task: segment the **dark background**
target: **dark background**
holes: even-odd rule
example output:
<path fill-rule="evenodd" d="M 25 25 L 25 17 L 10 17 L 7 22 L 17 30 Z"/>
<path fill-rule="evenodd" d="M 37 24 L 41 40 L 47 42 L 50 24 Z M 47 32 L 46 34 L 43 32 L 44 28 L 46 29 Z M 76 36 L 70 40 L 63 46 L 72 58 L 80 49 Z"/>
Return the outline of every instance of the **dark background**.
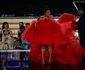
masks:
<path fill-rule="evenodd" d="M 33 0 L 24 1 L 26 0 L 21 1 L 17 1 L 19 0 L 15 1 L 12 0 L 8 2 L 8 0 L 6 1 L 4 1 L 0 3 L 0 15 L 5 14 L 15 14 L 17 16 L 24 16 L 25 13 L 25 15 L 34 14 L 36 15 L 43 14 L 44 10 L 44 6 L 47 5 L 50 9 L 53 15 L 61 14 L 66 12 L 69 13 L 76 14 L 77 16 L 77 11 L 74 6 L 72 2 L 72 0 L 54 0 L 50 1 L 50 0 L 49 1 L 45 0 L 39 0 L 41 1 L 36 0 L 32 1 Z"/>

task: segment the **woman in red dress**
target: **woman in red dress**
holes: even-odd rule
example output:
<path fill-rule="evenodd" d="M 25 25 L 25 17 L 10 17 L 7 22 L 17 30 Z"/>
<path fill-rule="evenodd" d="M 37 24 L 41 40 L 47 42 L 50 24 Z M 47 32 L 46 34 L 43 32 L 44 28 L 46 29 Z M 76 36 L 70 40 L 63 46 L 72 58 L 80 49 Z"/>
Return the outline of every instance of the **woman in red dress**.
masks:
<path fill-rule="evenodd" d="M 28 27 L 22 35 L 22 38 L 28 42 L 32 43 L 31 44 L 31 48 L 30 51 L 31 49 L 30 55 L 29 55 L 31 60 L 36 62 L 40 62 L 41 61 L 43 65 L 45 62 L 46 61 L 50 63 L 48 64 L 51 64 L 52 56 L 52 54 L 54 50 L 54 46 L 59 44 L 57 43 L 58 44 L 53 44 L 59 41 L 61 39 L 59 37 L 63 35 L 63 33 L 62 33 L 60 25 L 55 22 L 55 20 L 50 17 L 50 13 L 51 14 L 49 9 L 47 8 L 46 7 L 44 14 L 46 15 L 43 17 L 38 19 L 38 22 L 37 20 L 32 22 L 33 23 L 29 26 L 31 27 Z M 58 50 L 59 53 L 61 53 L 61 50 Z"/>
<path fill-rule="evenodd" d="M 45 11 L 45 16 L 41 18 L 37 19 L 39 20 L 34 20 L 28 28 L 27 26 L 27 28 L 22 35 L 23 40 L 24 40 L 31 43 L 31 46 L 29 56 L 30 60 L 34 61 L 35 62 L 42 62 L 40 63 L 45 64 L 45 61 L 49 63 L 50 65 L 51 63 L 52 62 L 56 62 L 62 64 L 77 65 L 82 61 L 82 58 L 84 50 L 80 45 L 81 44 L 78 44 L 75 38 L 72 33 L 73 33 L 73 29 L 75 29 L 75 25 L 72 23 L 75 21 L 74 17 L 71 16 L 71 14 L 68 18 L 67 16 L 61 19 L 61 16 L 57 22 L 53 19 L 50 16 L 50 11 L 51 10 L 47 9 Z M 63 20 L 65 20 L 64 22 L 60 22 Z"/>

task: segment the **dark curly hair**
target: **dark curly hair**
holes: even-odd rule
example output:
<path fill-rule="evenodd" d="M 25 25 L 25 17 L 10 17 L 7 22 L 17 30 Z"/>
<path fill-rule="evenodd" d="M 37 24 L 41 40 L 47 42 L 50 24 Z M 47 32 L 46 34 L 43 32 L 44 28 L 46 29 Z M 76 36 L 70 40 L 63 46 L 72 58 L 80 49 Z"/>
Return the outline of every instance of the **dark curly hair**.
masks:
<path fill-rule="evenodd" d="M 2 31 L 5 27 L 5 24 L 7 24 L 9 29 L 9 25 L 8 22 L 4 22 L 2 26 Z"/>

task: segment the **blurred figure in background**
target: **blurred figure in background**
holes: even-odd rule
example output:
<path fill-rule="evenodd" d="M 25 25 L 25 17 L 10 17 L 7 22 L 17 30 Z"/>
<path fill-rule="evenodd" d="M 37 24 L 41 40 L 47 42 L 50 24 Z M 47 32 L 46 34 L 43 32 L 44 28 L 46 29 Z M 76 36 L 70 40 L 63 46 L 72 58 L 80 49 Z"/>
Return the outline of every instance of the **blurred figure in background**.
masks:
<path fill-rule="evenodd" d="M 85 15 L 84 8 L 79 8 L 78 11 L 78 15 L 80 15 L 79 21 L 77 23 L 79 36 L 81 46 L 85 49 Z M 85 61 L 85 54 L 84 52 L 84 57 L 82 59 L 83 64 Z"/>
<path fill-rule="evenodd" d="M 22 40 L 21 39 L 21 35 L 24 31 L 25 29 L 25 25 L 24 27 L 23 25 L 19 27 L 18 35 L 18 39 L 20 42 L 20 44 Z"/>
<path fill-rule="evenodd" d="M 8 22 L 4 22 L 2 26 L 2 42 L 5 43 L 5 39 L 4 41 L 6 35 L 7 36 L 8 35 L 9 37 L 9 33 L 11 37 L 12 35 L 12 31 L 10 30 Z M 4 46 L 3 48 L 9 49 L 9 46 L 6 47 Z M 9 45 L 8 40 L 7 43 Z M 12 39 L 10 42 L 11 44 Z"/>
<path fill-rule="evenodd" d="M 12 36 L 12 31 L 10 30 L 8 22 L 4 22 L 2 26 L 2 42 L 4 39 L 3 30 L 9 30 L 9 31 Z"/>
<path fill-rule="evenodd" d="M 30 43 L 29 43 L 24 40 L 21 40 L 24 42 L 22 42 L 25 47 L 25 51 L 26 50 L 30 48 Z M 25 30 L 29 25 L 30 27 L 30 23 L 26 23 L 25 26 Z"/>
<path fill-rule="evenodd" d="M 19 22 L 19 27 L 22 26 L 24 26 L 24 23 L 23 22 Z"/>
<path fill-rule="evenodd" d="M 30 24 L 31 23 L 26 23 L 25 26 L 26 29 Z"/>
<path fill-rule="evenodd" d="M 8 30 L 3 30 L 3 34 L 4 36 L 3 40 L 4 42 L 9 44 L 10 42 L 7 41 L 10 40 L 14 37 L 10 34 L 10 31 Z"/>
<path fill-rule="evenodd" d="M 2 26 L 2 41 L 3 43 L 7 43 L 9 46 L 9 47 L 6 48 L 9 49 L 13 49 L 13 45 L 11 45 L 11 46 L 9 45 L 14 43 L 12 43 L 14 40 L 12 35 L 12 31 L 10 30 L 8 22 L 4 22 Z"/>
<path fill-rule="evenodd" d="M 22 25 L 20 21 L 19 27 L 20 25 L 18 33 L 18 40 L 20 41 L 20 45 L 24 46 L 23 47 L 23 49 L 27 50 L 29 47 L 29 43 L 25 42 L 27 41 L 22 40 L 22 37 L 21 36 L 24 31 L 30 24 L 31 23 L 26 23 L 24 27 L 23 23 L 24 24 L 23 22 Z"/>
<path fill-rule="evenodd" d="M 13 37 L 10 33 L 9 30 L 3 30 L 4 40 L 3 40 L 6 45 L 7 43 L 8 47 L 7 49 L 12 50 L 14 49 L 13 43 L 12 39 L 13 41 Z M 13 59 L 13 53 L 9 53 L 9 54 L 8 58 L 11 59 Z"/>
<path fill-rule="evenodd" d="M 79 21 L 77 22 L 78 28 L 78 30 L 80 41 L 81 46 L 85 49 L 85 13 L 83 8 L 79 8 L 78 11 L 78 15 L 80 15 Z"/>
<path fill-rule="evenodd" d="M 18 39 L 21 43 L 21 37 L 22 31 L 24 31 L 25 29 L 24 24 L 25 23 L 21 22 L 19 24 L 18 36 Z M 22 30 L 22 29 L 23 29 L 23 30 Z"/>
<path fill-rule="evenodd" d="M 8 22 L 4 22 L 2 26 L 2 31 L 5 30 L 9 30 L 11 35 L 12 33 L 12 31 L 10 30 Z"/>
<path fill-rule="evenodd" d="M 14 41 L 11 30 L 10 30 L 8 22 L 4 22 L 2 25 L 2 30 L 1 31 L 2 37 L 1 46 L 0 44 L 0 49 L 5 50 L 10 50 L 14 48 L 13 45 Z M 4 59 L 2 61 L 4 66 L 5 64 L 4 63 L 9 59 L 7 58 L 12 58 L 13 53 L 11 51 L 10 53 L 6 52 L 2 52 L 1 55 L 2 53 L 2 57 L 0 58 Z"/>
<path fill-rule="evenodd" d="M 21 36 L 25 29 L 25 26 L 23 25 L 22 24 L 19 28 L 18 35 L 18 39 L 20 43 L 20 45 L 19 49 L 24 50 L 24 48 L 23 41 Z M 26 54 L 25 52 L 20 52 L 19 56 L 20 58 L 20 66 L 23 67 L 23 61 Z"/>

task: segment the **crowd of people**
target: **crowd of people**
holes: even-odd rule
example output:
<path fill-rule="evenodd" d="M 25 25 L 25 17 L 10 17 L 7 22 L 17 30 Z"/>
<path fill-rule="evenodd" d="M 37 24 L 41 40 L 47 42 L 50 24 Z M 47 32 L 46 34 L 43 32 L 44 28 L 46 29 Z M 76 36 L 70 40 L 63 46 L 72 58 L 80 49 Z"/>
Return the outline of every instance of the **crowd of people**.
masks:
<path fill-rule="evenodd" d="M 14 37 L 12 32 L 10 28 L 9 27 L 9 23 L 8 22 L 4 22 L 2 25 L 2 29 L 0 33 L 0 50 L 11 50 L 17 49 L 21 50 L 19 49 L 24 50 L 28 50 L 30 48 L 30 44 L 23 40 L 22 41 L 21 35 L 26 28 L 30 25 L 30 23 L 26 23 L 25 26 L 23 22 L 20 22 L 19 24 L 19 28 L 17 33 L 17 37 Z M 2 59 L 6 61 L 7 59 L 11 60 L 9 59 L 20 59 L 21 61 L 22 62 L 23 62 L 24 56 L 25 58 L 26 53 L 21 53 L 23 52 L 17 53 L 20 55 L 15 57 L 14 54 L 16 52 L 2 52 L 0 51 L 0 61 L 3 61 L 2 60 Z M 23 63 L 20 64 L 22 65 Z M 4 53 L 4 55 L 2 54 Z M 19 57 L 21 58 L 18 58 Z M 0 62 L 0 63 L 1 63 L 2 62 Z"/>
<path fill-rule="evenodd" d="M 18 42 L 23 43 L 23 41 L 21 37 L 21 35 L 27 27 L 28 25 L 29 27 L 30 23 L 26 23 L 24 27 L 24 23 L 22 22 L 19 23 L 19 28 L 17 33 L 17 37 L 14 37 L 10 28 L 9 29 L 9 25 L 8 22 L 4 22 L 2 26 L 2 29 L 0 33 L 0 45 L 5 44 L 12 44 L 16 42 L 16 41 L 20 41 Z M 2 49 L 10 49 L 7 47 L 0 47 Z"/>

